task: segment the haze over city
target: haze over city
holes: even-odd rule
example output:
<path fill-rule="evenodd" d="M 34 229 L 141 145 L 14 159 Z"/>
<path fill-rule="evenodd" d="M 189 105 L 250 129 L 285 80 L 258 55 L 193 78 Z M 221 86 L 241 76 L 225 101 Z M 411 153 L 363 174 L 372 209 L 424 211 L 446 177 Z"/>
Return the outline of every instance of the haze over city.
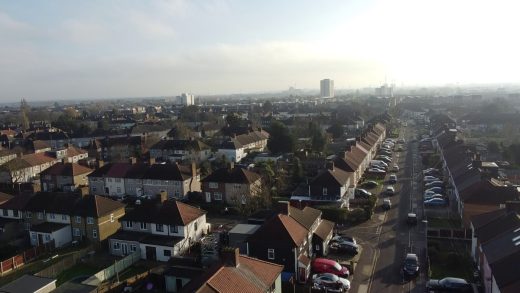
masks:
<path fill-rule="evenodd" d="M 39 100 L 107 97 L 168 96 L 188 91 L 201 95 L 277 91 L 289 88 L 318 89 L 320 78 L 333 78 L 338 89 L 374 86 L 386 81 L 402 85 L 431 85 L 477 83 L 514 83 L 520 81 L 516 73 L 520 60 L 516 56 L 520 46 L 515 36 L 520 23 L 516 15 L 520 4 L 513 1 L 224 1 L 56 1 L 48 2 L 0 1 L 0 101 L 16 101 L 23 97 L 34 101 Z"/>

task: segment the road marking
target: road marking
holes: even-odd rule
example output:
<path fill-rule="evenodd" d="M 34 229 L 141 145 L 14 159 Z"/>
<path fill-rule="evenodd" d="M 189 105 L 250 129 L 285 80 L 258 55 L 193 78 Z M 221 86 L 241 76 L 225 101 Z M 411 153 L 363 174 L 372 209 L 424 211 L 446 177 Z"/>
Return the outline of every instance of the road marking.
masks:
<path fill-rule="evenodd" d="M 371 266 L 367 264 L 368 265 L 363 265 L 362 269 L 361 270 L 364 275 L 369 275 L 371 272 Z"/>

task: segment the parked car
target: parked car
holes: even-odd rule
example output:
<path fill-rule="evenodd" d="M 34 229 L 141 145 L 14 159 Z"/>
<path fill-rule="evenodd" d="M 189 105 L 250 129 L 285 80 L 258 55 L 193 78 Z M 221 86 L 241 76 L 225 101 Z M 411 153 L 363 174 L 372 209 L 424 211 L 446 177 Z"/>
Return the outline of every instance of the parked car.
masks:
<path fill-rule="evenodd" d="M 388 164 L 392 162 L 392 159 L 391 159 L 386 156 L 382 156 L 380 155 L 375 157 L 376 160 L 380 160 Z"/>
<path fill-rule="evenodd" d="M 416 225 L 417 223 L 417 215 L 414 213 L 408 213 L 407 218 L 406 220 L 408 224 L 412 225 Z"/>
<path fill-rule="evenodd" d="M 424 176 L 423 180 L 425 183 L 435 181 L 440 181 L 440 179 L 436 177 L 432 176 Z"/>
<path fill-rule="evenodd" d="M 426 288 L 428 292 L 434 291 L 435 292 L 472 292 L 472 287 L 470 283 L 463 279 L 450 277 L 447 277 L 440 280 L 434 279 L 429 280 L 426 284 Z"/>
<path fill-rule="evenodd" d="M 428 176 L 433 176 L 440 177 L 441 175 L 442 174 L 438 171 L 432 170 L 431 171 L 423 172 L 423 175 Z"/>
<path fill-rule="evenodd" d="M 389 185 L 391 186 L 387 186 L 385 192 L 388 195 L 393 195 L 395 194 L 395 190 L 393 186 Z"/>
<path fill-rule="evenodd" d="M 397 140 L 397 143 L 404 144 L 405 143 L 405 139 L 401 138 Z"/>
<path fill-rule="evenodd" d="M 426 206 L 446 206 L 448 205 L 448 201 L 442 198 L 434 198 L 426 200 L 424 202 L 425 207 Z"/>
<path fill-rule="evenodd" d="M 389 178 L 388 182 L 392 184 L 398 183 L 397 182 L 397 176 L 394 174 L 393 174 L 389 176 Z"/>
<path fill-rule="evenodd" d="M 324 287 L 327 291 L 331 289 L 333 290 L 336 289 L 342 289 L 343 291 L 351 289 L 350 288 L 350 282 L 348 279 L 342 278 L 330 273 L 325 273 L 321 274 L 316 274 L 312 276 L 312 279 L 313 283 L 318 285 L 323 288 Z"/>
<path fill-rule="evenodd" d="M 439 170 L 435 168 L 428 168 L 423 170 L 423 174 L 431 172 L 439 172 Z"/>
<path fill-rule="evenodd" d="M 377 175 L 385 175 L 386 173 L 386 171 L 381 169 L 375 168 L 370 168 L 366 171 L 369 173 L 371 173 Z"/>
<path fill-rule="evenodd" d="M 434 187 L 443 187 L 444 185 L 445 184 L 441 181 L 433 181 L 425 184 L 425 188 L 428 189 Z"/>
<path fill-rule="evenodd" d="M 349 241 L 335 241 L 337 242 L 332 242 L 329 246 L 331 249 L 336 251 L 340 253 L 344 253 L 353 254 L 355 255 L 359 253 L 359 248 L 357 244 Z"/>
<path fill-rule="evenodd" d="M 379 184 L 375 181 L 366 181 L 362 183 L 361 182 L 360 186 L 366 188 L 374 188 L 378 186 Z"/>
<path fill-rule="evenodd" d="M 419 263 L 417 255 L 412 253 L 408 253 L 405 258 L 403 266 L 403 271 L 404 275 L 409 277 L 412 276 L 417 276 L 419 271 Z"/>
<path fill-rule="evenodd" d="M 384 199 L 383 201 L 382 208 L 385 210 L 390 210 L 391 208 L 391 203 L 390 199 Z"/>
<path fill-rule="evenodd" d="M 362 189 L 356 188 L 355 191 L 354 196 L 355 194 L 355 198 L 367 198 L 372 195 L 372 194 L 364 189 Z"/>
<path fill-rule="evenodd" d="M 396 163 L 395 165 L 394 163 L 392 171 L 393 170 L 395 172 L 399 172 L 399 167 Z"/>
<path fill-rule="evenodd" d="M 349 275 L 349 271 L 346 267 L 342 266 L 337 262 L 333 260 L 324 258 L 317 258 L 312 261 L 311 267 L 313 272 L 320 274 L 325 273 L 330 273 L 336 275 L 340 277 L 347 277 L 347 279 Z"/>
<path fill-rule="evenodd" d="M 431 192 L 440 193 L 444 192 L 444 189 L 441 187 L 433 187 L 426 189 L 425 192 Z"/>
<path fill-rule="evenodd" d="M 347 235 L 338 234 L 333 237 L 332 238 L 330 242 L 350 242 L 357 245 L 357 242 L 355 238 Z"/>
<path fill-rule="evenodd" d="M 424 197 L 426 197 L 431 196 L 437 194 L 441 194 L 432 190 L 427 190 L 425 191 L 424 192 Z"/>
<path fill-rule="evenodd" d="M 444 195 L 440 194 L 432 194 L 434 195 L 429 195 L 425 196 L 427 195 L 424 196 L 424 200 L 429 200 L 435 198 L 445 199 Z"/>

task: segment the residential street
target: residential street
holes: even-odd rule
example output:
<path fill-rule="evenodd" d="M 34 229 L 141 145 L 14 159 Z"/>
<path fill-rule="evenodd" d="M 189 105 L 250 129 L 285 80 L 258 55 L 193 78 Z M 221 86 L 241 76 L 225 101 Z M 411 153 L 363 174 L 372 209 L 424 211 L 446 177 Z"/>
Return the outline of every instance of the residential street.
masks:
<path fill-rule="evenodd" d="M 394 153 L 392 164 L 399 164 L 400 170 L 397 174 L 399 182 L 395 185 L 397 194 L 391 197 L 392 208 L 386 212 L 382 210 L 381 205 L 383 197 L 378 194 L 379 200 L 372 220 L 360 225 L 342 230 L 342 232 L 356 237 L 363 247 L 363 251 L 358 262 L 353 279 L 351 292 L 424 292 L 426 279 L 426 270 L 425 265 L 426 259 L 425 224 L 421 221 L 422 217 L 421 190 L 420 182 L 413 182 L 412 173 L 416 179 L 421 166 L 416 143 L 411 142 L 415 137 L 412 127 L 407 127 L 402 129 L 400 137 L 406 139 L 406 147 L 404 151 Z M 407 252 L 413 252 L 419 256 L 421 269 L 420 275 L 414 281 L 404 281 L 401 272 L 403 262 Z M 409 226 L 406 222 L 407 214 L 412 211 L 418 214 L 418 226 Z"/>

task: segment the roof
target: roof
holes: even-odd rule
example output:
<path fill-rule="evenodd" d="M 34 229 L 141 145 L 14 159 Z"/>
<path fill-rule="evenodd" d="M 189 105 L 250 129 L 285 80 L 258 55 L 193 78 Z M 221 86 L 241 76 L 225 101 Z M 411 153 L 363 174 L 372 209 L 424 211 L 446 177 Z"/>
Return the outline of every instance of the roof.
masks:
<path fill-rule="evenodd" d="M 300 245 L 304 242 L 308 235 L 308 230 L 291 217 L 283 214 L 278 214 L 278 215 L 270 219 L 264 223 L 261 228 L 257 230 L 254 234 L 249 237 L 249 240 L 252 242 L 258 241 L 258 242 L 281 241 L 288 241 L 292 247 L 296 247 Z M 276 238 L 273 238 L 273 235 L 276 235 Z"/>
<path fill-rule="evenodd" d="M 0 288 L 0 292 L 16 293 L 20 293 L 35 292 L 51 284 L 56 282 L 56 279 L 47 278 L 30 275 L 23 275 L 23 276 L 1 287 Z"/>
<path fill-rule="evenodd" d="M 283 271 L 283 266 L 242 255 L 238 255 L 237 258 L 238 265 L 219 264 L 209 269 L 197 279 L 194 279 L 183 288 L 180 292 L 237 292 L 237 289 L 244 293 L 263 293 L 269 291 L 273 284 Z"/>
<path fill-rule="evenodd" d="M 0 209 L 23 210 L 25 207 L 31 196 L 30 194 L 26 194 L 22 193 L 13 197 L 7 201 L 4 202 L 0 204 Z"/>
<path fill-rule="evenodd" d="M 299 209 L 295 207 L 289 205 L 288 208 L 288 215 L 294 219 L 308 230 L 310 230 L 312 226 L 317 219 L 321 217 L 322 212 L 319 210 L 310 207 L 306 207 L 302 210 Z"/>
<path fill-rule="evenodd" d="M 121 219 L 123 221 L 130 221 L 154 223 L 170 225 L 175 225 L 184 226 L 192 222 L 202 216 L 206 214 L 206 211 L 190 205 L 174 200 L 168 200 L 160 204 L 149 202 L 145 203 L 126 213 Z"/>
<path fill-rule="evenodd" d="M 503 216 L 495 219 L 495 220 L 488 223 L 483 226 L 479 227 L 475 232 L 479 241 L 483 244 L 491 240 L 497 236 L 505 232 L 513 230 L 520 227 L 520 216 L 516 213 L 512 212 L 506 214 Z"/>
<path fill-rule="evenodd" d="M 76 203 L 72 212 L 75 215 L 79 215 L 85 217 L 94 217 L 98 218 L 103 216 L 108 215 L 120 209 L 122 209 L 126 206 L 124 204 L 118 201 L 105 197 L 97 195 L 87 195 L 82 198 Z"/>
<path fill-rule="evenodd" d="M 30 231 L 45 233 L 50 233 L 61 230 L 62 229 L 69 226 L 69 224 L 56 223 L 50 222 L 43 222 L 43 223 L 35 225 L 30 226 Z"/>
<path fill-rule="evenodd" d="M 60 214 L 71 214 L 73 210 L 76 203 L 80 200 L 80 196 L 76 194 L 72 193 L 60 193 L 40 192 L 31 197 L 24 208 L 28 211 L 38 212 L 43 211 Z"/>
<path fill-rule="evenodd" d="M 269 133 L 263 130 L 259 131 L 250 131 L 247 133 L 238 135 L 223 143 L 220 148 L 223 149 L 237 149 L 242 147 L 246 145 L 252 144 L 263 140 L 267 140 L 269 137 Z"/>
<path fill-rule="evenodd" d="M 182 166 L 177 164 L 154 164 L 148 167 L 145 172 L 142 176 L 143 179 L 164 180 L 183 181 L 192 178 L 192 173 L 190 168 L 186 166 Z"/>
<path fill-rule="evenodd" d="M 56 161 L 57 159 L 45 153 L 31 153 L 33 154 L 28 154 L 21 157 L 14 158 L 14 159 L 2 165 L 11 170 L 18 170 L 35 166 L 37 166 Z"/>
<path fill-rule="evenodd" d="M 1 192 L 0 193 L 0 205 L 12 199 L 13 197 L 12 195 Z"/>
<path fill-rule="evenodd" d="M 180 139 L 175 139 L 173 140 L 162 140 L 153 145 L 150 149 L 169 150 L 177 150 L 196 151 L 200 151 L 205 150 L 211 148 L 201 141 L 197 139 L 188 139 L 184 140 Z"/>
<path fill-rule="evenodd" d="M 520 194 L 516 187 L 496 184 L 489 180 L 482 180 L 468 187 L 463 191 L 461 192 L 460 196 L 466 204 L 468 202 L 472 203 L 485 204 L 497 205 L 505 203 L 507 201 L 520 200 Z"/>
<path fill-rule="evenodd" d="M 237 224 L 227 233 L 232 234 L 253 234 L 261 227 L 260 225 L 246 224 Z"/>
<path fill-rule="evenodd" d="M 213 182 L 230 183 L 251 184 L 255 182 L 261 178 L 260 174 L 238 167 L 234 167 L 230 170 L 229 168 L 221 168 L 215 171 L 200 181 L 203 182 Z"/>
<path fill-rule="evenodd" d="M 130 231 L 119 230 L 119 231 L 112 235 L 109 239 L 114 239 L 126 241 L 131 241 L 138 242 L 144 244 L 148 244 L 164 246 L 172 247 L 184 239 L 183 237 L 173 236 L 157 235 L 145 233 Z"/>
<path fill-rule="evenodd" d="M 65 176 L 76 176 L 86 174 L 93 172 L 93 170 L 87 167 L 80 165 L 76 163 L 57 163 L 42 172 L 41 171 L 41 175 Z"/>
<path fill-rule="evenodd" d="M 333 170 L 328 169 L 322 172 L 316 177 L 313 180 L 311 184 L 314 185 L 330 186 L 331 185 L 344 186 L 349 180 L 353 173 L 345 171 L 335 167 Z"/>
<path fill-rule="evenodd" d="M 498 286 L 501 290 L 501 292 L 519 292 L 517 291 L 509 291 L 513 288 L 520 288 L 520 281 L 518 277 L 518 271 L 514 268 L 518 268 L 518 264 L 520 263 L 520 251 L 519 251 L 494 263 L 490 264 L 491 269 L 494 277 Z M 502 288 L 510 288 L 508 291 L 502 290 Z"/>
<path fill-rule="evenodd" d="M 321 239 L 324 240 L 330 235 L 334 228 L 335 223 L 327 220 L 323 219 L 318 226 L 315 232 L 313 233 L 316 235 Z"/>
<path fill-rule="evenodd" d="M 189 166 L 167 163 L 169 164 L 154 164 L 150 165 L 139 163 L 132 164 L 130 163 L 109 163 L 91 173 L 88 177 L 104 177 L 117 178 L 140 179 L 183 181 L 192 178 L 192 173 L 191 166 Z"/>

